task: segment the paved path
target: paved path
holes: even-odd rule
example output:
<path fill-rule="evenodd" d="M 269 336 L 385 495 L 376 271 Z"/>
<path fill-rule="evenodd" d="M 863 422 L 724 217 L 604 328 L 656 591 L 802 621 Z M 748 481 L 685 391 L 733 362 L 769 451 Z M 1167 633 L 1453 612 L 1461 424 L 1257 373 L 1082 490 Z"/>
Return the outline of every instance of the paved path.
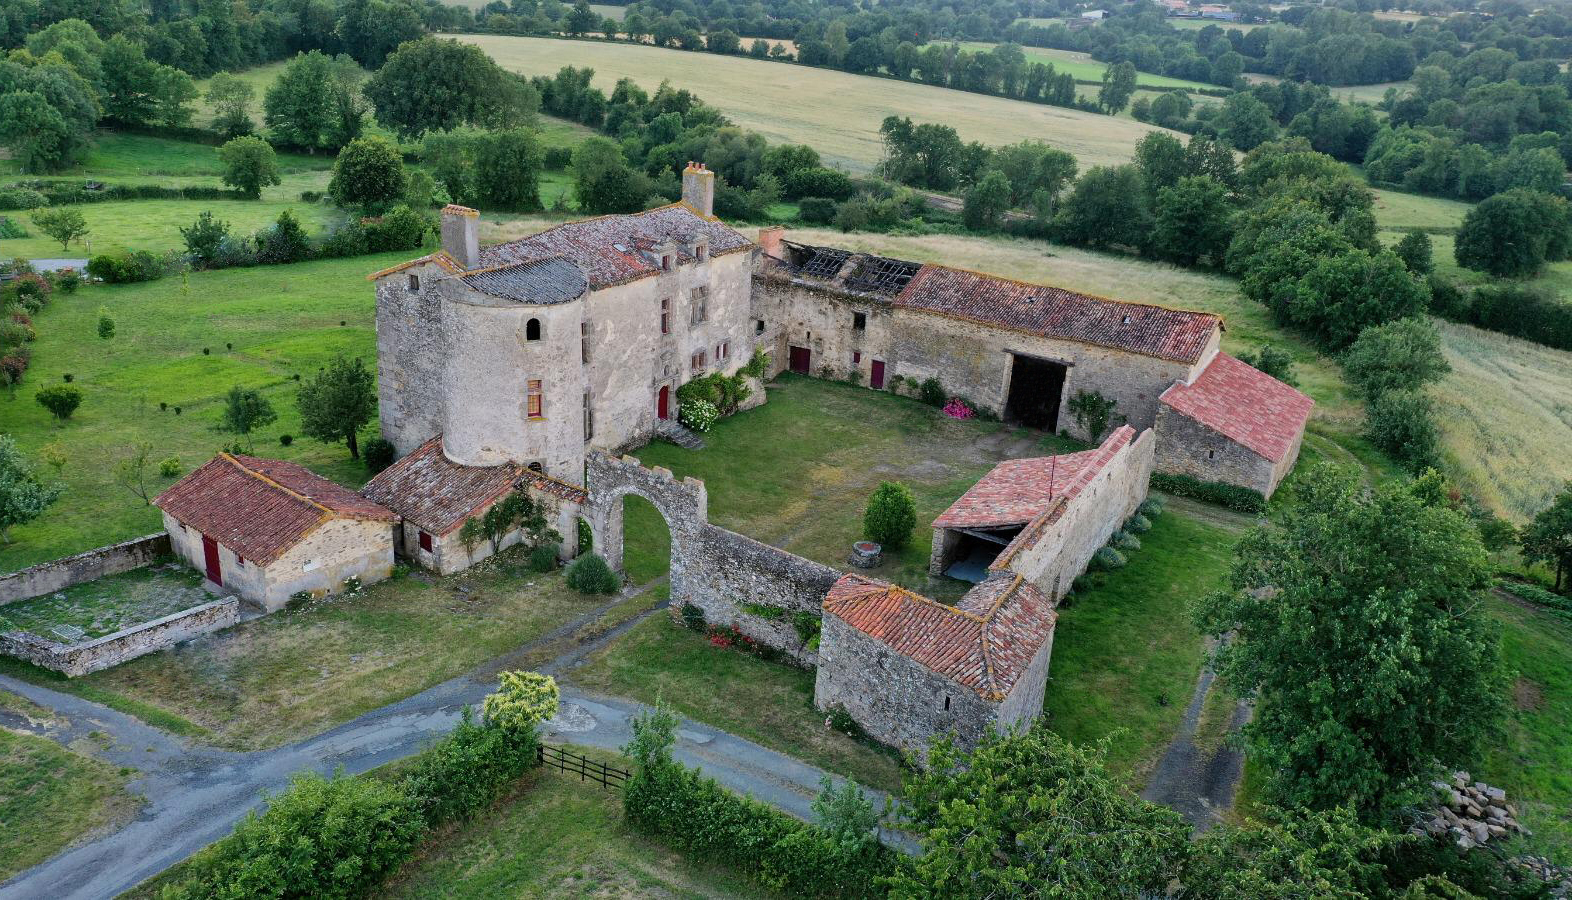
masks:
<path fill-rule="evenodd" d="M 494 688 L 495 660 L 469 673 L 359 717 L 325 733 L 287 746 L 245 754 L 195 745 L 95 703 L 3 675 L 0 685 L 53 712 L 58 721 L 38 732 L 67 745 L 97 731 L 109 741 L 93 753 L 115 764 L 135 767 L 143 773 L 129 787 L 148 801 L 137 816 L 119 830 L 72 848 L 0 885 L 0 899 L 95 900 L 114 896 L 180 862 L 204 846 L 228 834 L 246 812 L 261 805 L 261 792 L 281 790 L 296 771 L 360 773 L 419 751 L 454 727 L 465 705 L 476 706 Z M 700 723 L 684 720 L 679 727 L 676 759 L 703 769 L 729 788 L 750 794 L 799 818 L 808 818 L 824 772 L 790 757 Z M 564 681 L 560 714 L 546 726 L 547 739 L 610 749 L 620 748 L 631 736 L 630 719 L 649 708 L 635 701 L 589 694 Z M 516 658 L 532 648 L 546 647 L 571 633 L 573 622 L 501 659 Z M 576 647 L 547 666 L 561 672 L 583 658 L 586 648 Z M 588 623 L 629 595 L 624 595 L 574 622 Z M 601 646 L 626 630 L 619 626 L 591 641 Z M 883 808 L 884 794 L 869 790 L 876 808 Z"/>
<path fill-rule="evenodd" d="M 1243 770 L 1244 755 L 1241 751 L 1225 744 L 1209 753 L 1194 743 L 1195 733 L 1203 706 L 1215 683 L 1215 675 L 1209 663 L 1203 668 L 1179 730 L 1159 760 L 1142 795 L 1143 799 L 1168 806 L 1180 812 L 1198 834 L 1203 833 L 1223 817 L 1231 807 Z M 1242 699 L 1231 712 L 1227 730 L 1231 735 L 1251 720 L 1252 706 Z"/>
<path fill-rule="evenodd" d="M 29 260 L 36 271 L 43 272 L 52 272 L 64 269 L 74 269 L 80 274 L 84 272 L 89 261 L 85 258 L 42 258 Z"/>

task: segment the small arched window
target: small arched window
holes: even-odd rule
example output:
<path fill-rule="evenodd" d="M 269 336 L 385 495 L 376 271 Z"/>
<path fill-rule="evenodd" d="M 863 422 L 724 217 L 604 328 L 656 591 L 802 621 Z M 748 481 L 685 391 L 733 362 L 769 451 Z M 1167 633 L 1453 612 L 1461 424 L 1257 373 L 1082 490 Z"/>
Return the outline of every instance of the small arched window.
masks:
<path fill-rule="evenodd" d="M 537 461 L 535 462 L 531 462 L 528 466 L 529 470 L 539 473 L 543 473 L 543 465 Z"/>
<path fill-rule="evenodd" d="M 531 342 L 540 340 L 542 335 L 542 326 L 541 321 L 537 318 L 532 318 L 527 322 L 525 336 L 526 340 Z"/>

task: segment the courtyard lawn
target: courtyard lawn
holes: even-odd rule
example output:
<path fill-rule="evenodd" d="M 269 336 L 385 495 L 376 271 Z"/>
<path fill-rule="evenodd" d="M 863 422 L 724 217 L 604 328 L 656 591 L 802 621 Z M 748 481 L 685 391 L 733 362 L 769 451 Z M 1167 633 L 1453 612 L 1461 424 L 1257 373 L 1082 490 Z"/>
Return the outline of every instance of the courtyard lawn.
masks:
<path fill-rule="evenodd" d="M 69 680 L 13 660 L 0 662 L 0 670 L 97 700 L 108 694 L 128 701 L 129 712 L 148 706 L 187 723 L 187 729 L 220 746 L 245 750 L 274 746 L 306 737 L 461 674 L 537 638 L 553 628 L 606 603 L 606 598 L 583 596 L 567 588 L 559 574 L 531 575 L 524 553 L 508 552 L 468 573 L 443 579 L 418 573 L 369 586 L 360 594 L 312 601 L 299 608 L 280 611 L 107 670 Z"/>
<path fill-rule="evenodd" d="M 739 875 L 677 853 L 633 830 L 624 820 L 620 792 L 549 769 L 540 769 L 521 779 L 513 793 L 475 820 L 430 840 L 419 857 L 404 867 L 377 896 L 389 898 L 425 898 L 568 897 L 728 898 L 773 896 Z M 572 746 L 568 749 L 630 769 L 633 764 L 623 756 Z"/>
<path fill-rule="evenodd" d="M 960 597 L 971 585 L 948 578 L 933 579 L 926 573 L 930 550 L 930 523 L 996 462 L 1009 458 L 1047 455 L 1042 434 L 977 420 L 955 420 L 914 400 L 843 383 L 786 374 L 767 387 L 767 403 L 719 422 L 705 437 L 706 448 L 692 452 L 658 440 L 634 453 L 647 466 L 666 466 L 679 477 L 694 476 L 706 482 L 710 522 L 836 568 L 842 568 L 854 542 L 862 538 L 862 516 L 869 496 L 881 481 L 898 481 L 910 488 L 916 500 L 917 524 L 910 543 L 900 551 L 886 550 L 884 562 L 870 574 L 941 599 Z M 637 532 L 624 527 L 629 555 L 636 560 L 660 559 L 660 547 L 642 542 L 664 538 L 658 513 L 636 515 Z M 1072 447 L 1069 443 L 1051 439 L 1053 446 Z"/>
<path fill-rule="evenodd" d="M 168 563 L 92 580 L 49 594 L 13 603 L 0 607 L 0 628 L 25 630 L 47 638 L 67 643 L 100 637 L 212 601 L 216 598 L 204 590 L 202 574 L 184 565 Z"/>
<path fill-rule="evenodd" d="M 0 727 L 0 820 L 6 827 L 0 829 L 0 881 L 47 859 L 91 831 L 133 815 L 137 802 L 124 790 L 129 772 L 69 750 L 46 738 Z M 14 694 L 0 690 L 0 723 L 48 722 L 50 713 Z"/>
<path fill-rule="evenodd" d="M 1203 661 L 1202 638 L 1191 623 L 1188 606 L 1194 599 L 1223 587 L 1238 526 L 1196 517 L 1180 503 L 1170 502 L 1149 533 L 1141 536 L 1142 548 L 1130 553 L 1126 568 L 1103 575 L 1085 576 L 1097 586 L 1077 592 L 1073 602 L 1059 610 L 1044 709 L 1052 729 L 1075 744 L 1109 739 L 1108 767 L 1133 787 L 1139 787 L 1179 726 Z"/>
<path fill-rule="evenodd" d="M 56 443 L 68 459 L 58 475 L 44 466 L 44 474 L 65 484 L 65 493 L 38 521 L 11 529 L 11 543 L 0 547 L 0 569 L 7 571 L 160 530 L 160 513 L 115 480 L 115 464 L 138 443 L 152 444 L 150 490 L 155 493 L 173 482 L 157 475 L 158 460 L 174 458 L 186 473 L 236 438 L 217 429 L 224 395 L 234 384 L 263 390 L 280 419 L 254 436 L 256 453 L 299 462 L 343 483 L 358 487 L 369 475 L 342 447 L 303 437 L 295 404 L 296 376 L 310 376 L 339 352 L 374 362 L 374 293 L 363 276 L 414 254 L 404 252 L 360 258 L 198 273 L 143 284 L 87 286 L 72 295 L 57 293 L 34 321 L 38 333 L 28 374 L 10 399 L 0 399 L 0 433 L 10 434 L 35 462 L 41 447 Z M 59 426 L 33 398 L 39 388 L 60 383 L 68 373 L 85 398 L 73 418 Z M 99 307 L 106 308 L 117 324 L 114 338 L 102 341 L 96 334 Z M 288 447 L 279 441 L 286 434 L 295 438 Z"/>
<path fill-rule="evenodd" d="M 1135 143 L 1155 127 L 1116 117 L 845 72 L 738 57 L 679 51 L 625 43 L 493 35 L 461 35 L 458 39 L 478 45 L 503 67 L 527 75 L 550 75 L 567 65 L 593 68 L 597 85 L 609 92 L 619 77 L 631 77 L 651 92 L 665 79 L 677 88 L 689 88 L 740 126 L 758 132 L 771 142 L 807 143 L 816 147 L 827 163 L 868 172 L 883 158 L 878 124 L 894 111 L 907 111 L 919 121 L 952 124 L 964 139 L 999 144 L 1035 137 L 1074 154 L 1083 168 L 1130 161 Z"/>
<path fill-rule="evenodd" d="M 1526 841 L 1535 852 L 1548 855 L 1562 864 L 1572 864 L 1572 623 L 1497 597 L 1491 597 L 1487 610 L 1501 624 L 1503 657 L 1513 684 L 1505 740 L 1490 753 L 1476 777 L 1503 788 L 1521 813 L 1524 824 L 1536 833 Z"/>
<path fill-rule="evenodd" d="M 779 663 L 767 662 L 733 649 L 716 647 L 702 634 L 682 627 L 662 613 L 644 621 L 568 675 L 569 680 L 588 689 L 667 706 L 680 714 L 874 787 L 898 793 L 901 767 L 893 753 L 867 746 L 827 727 L 824 714 L 813 707 L 814 673 Z"/>

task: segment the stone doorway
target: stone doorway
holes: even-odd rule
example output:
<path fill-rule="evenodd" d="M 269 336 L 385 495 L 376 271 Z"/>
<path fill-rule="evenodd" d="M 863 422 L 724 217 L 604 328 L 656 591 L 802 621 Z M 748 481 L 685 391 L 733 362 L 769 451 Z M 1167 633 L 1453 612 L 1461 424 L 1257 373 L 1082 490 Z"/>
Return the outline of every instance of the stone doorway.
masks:
<path fill-rule="evenodd" d="M 1062 397 L 1069 366 L 1062 362 L 1019 354 L 1011 354 L 1010 386 L 1005 411 L 1005 419 L 1032 428 L 1057 433 Z"/>

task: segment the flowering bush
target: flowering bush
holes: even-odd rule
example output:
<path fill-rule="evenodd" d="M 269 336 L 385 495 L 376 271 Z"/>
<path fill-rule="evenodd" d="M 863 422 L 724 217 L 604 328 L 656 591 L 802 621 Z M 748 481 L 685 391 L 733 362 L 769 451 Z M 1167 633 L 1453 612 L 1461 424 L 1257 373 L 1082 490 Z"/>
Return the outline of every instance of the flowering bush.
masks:
<path fill-rule="evenodd" d="M 553 677 L 532 672 L 503 671 L 500 676 L 500 685 L 497 691 L 484 697 L 483 710 L 485 722 L 505 730 L 532 731 L 536 725 L 556 715 L 559 704 L 559 689 Z"/>
<path fill-rule="evenodd" d="M 966 419 L 971 418 L 975 415 L 975 411 L 966 405 L 963 401 L 958 398 L 951 398 L 943 408 L 944 414 L 957 419 Z"/>
<path fill-rule="evenodd" d="M 699 398 L 682 403 L 679 410 L 679 418 L 682 424 L 698 432 L 708 432 L 720 417 L 719 408 L 713 403 Z"/>

